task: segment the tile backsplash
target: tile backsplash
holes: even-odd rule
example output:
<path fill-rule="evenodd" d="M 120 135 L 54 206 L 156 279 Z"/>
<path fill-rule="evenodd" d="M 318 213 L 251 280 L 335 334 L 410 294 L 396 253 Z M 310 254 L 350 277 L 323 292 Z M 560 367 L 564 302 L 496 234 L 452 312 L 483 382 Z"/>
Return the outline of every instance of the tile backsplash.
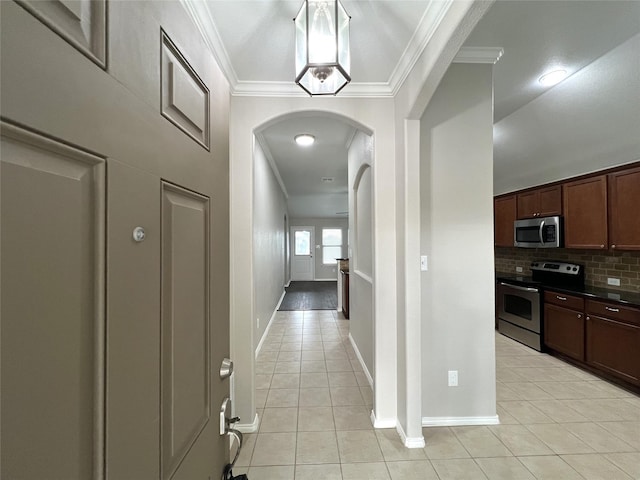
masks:
<path fill-rule="evenodd" d="M 616 252 L 612 251 L 560 249 L 530 249 L 510 247 L 495 247 L 495 264 L 497 272 L 510 273 L 516 274 L 516 267 L 522 267 L 524 275 L 531 275 L 530 262 L 537 260 L 558 260 L 585 265 L 585 284 L 593 286 L 635 292 L 640 292 L 640 251 Z M 611 286 L 606 282 L 609 277 L 620 279 L 620 286 Z"/>

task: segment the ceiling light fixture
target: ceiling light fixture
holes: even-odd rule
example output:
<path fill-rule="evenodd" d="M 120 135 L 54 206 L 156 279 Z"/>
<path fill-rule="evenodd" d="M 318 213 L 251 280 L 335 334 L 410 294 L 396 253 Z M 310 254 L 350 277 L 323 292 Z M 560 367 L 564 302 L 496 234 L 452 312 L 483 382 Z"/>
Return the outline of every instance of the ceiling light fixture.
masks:
<path fill-rule="evenodd" d="M 310 95 L 335 95 L 351 81 L 350 72 L 349 26 L 350 18 L 339 0 L 305 0 L 294 20 L 295 24 L 295 69 L 296 75 L 295 82 Z"/>
<path fill-rule="evenodd" d="M 567 71 L 563 69 L 558 69 L 549 72 L 543 75 L 539 79 L 539 83 L 545 86 L 551 86 L 555 85 L 563 80 L 567 77 Z"/>
<path fill-rule="evenodd" d="M 308 146 L 312 145 L 315 141 L 315 137 L 313 135 L 305 133 L 306 134 L 300 134 L 295 136 L 294 139 L 297 144 L 301 146 Z"/>

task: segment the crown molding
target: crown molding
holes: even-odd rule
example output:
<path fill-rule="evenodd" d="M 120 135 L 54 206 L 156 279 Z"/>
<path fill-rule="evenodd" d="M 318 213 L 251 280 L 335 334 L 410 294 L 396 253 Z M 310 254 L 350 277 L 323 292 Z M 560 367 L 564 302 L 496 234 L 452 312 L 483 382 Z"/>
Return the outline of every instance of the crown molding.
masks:
<path fill-rule="evenodd" d="M 395 96 L 420 57 L 442 20 L 454 0 L 447 0 L 445 1 L 434 1 L 430 2 L 422 17 L 418 26 L 390 77 L 389 84 L 392 92 L 391 96 Z"/>
<path fill-rule="evenodd" d="M 238 82 L 238 78 L 214 22 L 206 1 L 198 0 L 179 0 L 196 26 L 207 46 L 212 53 L 227 80 L 232 91 Z"/>
<path fill-rule="evenodd" d="M 493 64 L 497 63 L 502 56 L 504 52 L 503 48 L 499 47 L 462 47 L 453 60 L 453 63 L 472 63 Z"/>
<path fill-rule="evenodd" d="M 232 96 L 244 96 L 249 97 L 253 96 L 268 97 L 308 97 L 310 96 L 292 81 L 288 82 L 260 82 L 238 81 L 232 89 Z M 388 97 L 392 97 L 394 93 L 391 87 L 386 83 L 362 83 L 352 82 L 346 86 L 338 95 L 342 98 L 357 98 L 368 97 L 373 98 Z"/>

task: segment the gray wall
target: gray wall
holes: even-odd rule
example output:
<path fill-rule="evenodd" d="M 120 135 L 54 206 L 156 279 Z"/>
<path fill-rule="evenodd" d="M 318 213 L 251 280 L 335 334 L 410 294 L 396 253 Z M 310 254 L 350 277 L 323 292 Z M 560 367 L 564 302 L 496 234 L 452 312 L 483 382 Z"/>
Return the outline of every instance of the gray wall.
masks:
<path fill-rule="evenodd" d="M 287 260 L 285 218 L 287 214 L 286 199 L 266 157 L 260 145 L 256 141 L 254 152 L 254 216 L 253 227 L 254 299 L 255 312 L 254 325 L 255 331 L 253 348 L 255 349 L 260 341 L 271 317 L 284 291 L 284 285 L 288 280 L 285 275 L 285 268 Z"/>
<path fill-rule="evenodd" d="M 373 162 L 373 138 L 359 131 L 354 138 L 349 149 L 348 157 L 349 161 L 350 211 L 352 215 L 350 219 L 351 246 L 350 263 L 350 334 L 360 353 L 370 375 L 374 378 L 374 324 L 373 307 L 374 295 L 373 272 L 373 201 L 372 192 Z"/>
<path fill-rule="evenodd" d="M 422 275 L 422 364 L 423 368 L 422 399 L 423 423 L 450 423 L 452 418 L 471 423 L 490 423 L 496 416 L 494 329 L 494 313 L 492 171 L 492 67 L 488 65 L 470 65 L 454 64 L 449 68 L 421 120 L 421 233 L 422 253 L 429 255 L 429 270 Z M 447 370 L 458 370 L 459 387 L 447 387 Z"/>
<path fill-rule="evenodd" d="M 348 218 L 337 218 L 333 219 L 323 218 L 292 218 L 290 221 L 290 227 L 303 226 L 311 226 L 315 227 L 315 240 L 312 249 L 315 259 L 315 280 L 337 280 L 337 265 L 323 265 L 322 258 L 322 228 L 338 228 L 342 230 L 342 237 L 343 241 L 342 252 L 342 258 L 347 258 L 347 252 Z"/>

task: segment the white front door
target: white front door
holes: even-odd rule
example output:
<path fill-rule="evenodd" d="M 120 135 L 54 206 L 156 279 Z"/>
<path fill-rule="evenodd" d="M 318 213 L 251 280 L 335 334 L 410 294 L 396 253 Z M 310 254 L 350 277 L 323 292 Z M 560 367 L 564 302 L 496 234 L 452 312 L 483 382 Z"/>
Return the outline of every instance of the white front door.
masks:
<path fill-rule="evenodd" d="M 314 227 L 291 227 L 292 248 L 291 281 L 304 280 L 309 281 L 314 280 L 314 260 L 313 256 L 314 252 L 315 234 Z"/>

